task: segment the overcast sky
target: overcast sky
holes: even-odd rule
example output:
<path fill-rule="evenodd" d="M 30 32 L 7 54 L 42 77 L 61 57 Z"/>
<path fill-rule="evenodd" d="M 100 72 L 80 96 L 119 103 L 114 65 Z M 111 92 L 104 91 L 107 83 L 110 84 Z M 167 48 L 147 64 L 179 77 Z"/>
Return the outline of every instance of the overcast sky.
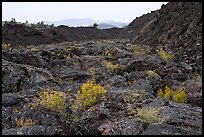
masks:
<path fill-rule="evenodd" d="M 135 19 L 137 17 L 142 16 L 142 15 L 158 9 L 160 9 L 162 4 L 167 4 L 167 2 L 2 2 L 2 21 L 6 20 L 10 21 L 12 19 L 10 18 L 15 18 L 17 22 L 19 21 L 24 23 L 27 19 L 29 23 L 30 22 L 36 22 L 48 20 L 53 21 L 57 21 L 65 19 L 74 18 L 90 18 L 97 21 L 112 20 L 121 22 L 128 23 Z"/>

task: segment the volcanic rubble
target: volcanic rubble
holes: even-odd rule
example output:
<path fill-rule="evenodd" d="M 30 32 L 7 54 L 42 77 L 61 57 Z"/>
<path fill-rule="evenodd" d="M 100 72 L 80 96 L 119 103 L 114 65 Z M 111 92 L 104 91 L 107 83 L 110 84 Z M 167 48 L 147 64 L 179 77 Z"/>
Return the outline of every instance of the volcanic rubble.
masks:
<path fill-rule="evenodd" d="M 88 27 L 80 28 L 73 28 L 62 26 L 50 29 L 36 29 L 17 24 L 13 25 L 9 24 L 2 27 L 2 134 L 7 135 L 116 135 L 202 135 L 202 50 L 202 3 L 196 2 L 171 2 L 162 6 L 160 10 L 154 11 L 137 18 L 124 29 L 119 29 L 99 30 L 95 28 Z M 84 110 L 73 112 L 71 108 L 71 103 L 76 97 L 83 83 L 88 81 L 92 81 L 104 88 L 107 92 Z M 40 98 L 39 94 L 49 89 L 62 92 L 64 96 L 65 109 L 62 114 L 42 106 L 38 106 L 34 110 L 29 104 L 33 103 Z M 170 99 L 159 97 L 158 93 L 160 89 L 164 89 L 167 85 L 171 90 L 178 90 L 183 86 L 186 93 L 186 100 L 182 102 L 176 102 Z M 159 52 L 163 48 L 163 56 L 171 54 L 172 58 L 165 59 Z M 157 110 L 158 114 L 152 114 Z M 145 111 L 141 115 L 141 110 Z"/>

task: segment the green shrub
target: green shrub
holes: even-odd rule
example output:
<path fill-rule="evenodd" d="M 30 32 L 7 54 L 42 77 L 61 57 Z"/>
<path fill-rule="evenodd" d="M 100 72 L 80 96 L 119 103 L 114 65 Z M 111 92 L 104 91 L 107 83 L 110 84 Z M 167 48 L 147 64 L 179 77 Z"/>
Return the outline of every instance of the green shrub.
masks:
<path fill-rule="evenodd" d="M 11 90 L 13 92 L 17 92 L 17 85 L 12 85 Z"/>
<path fill-rule="evenodd" d="M 137 55 L 146 55 L 148 52 L 148 50 L 139 46 L 135 46 L 133 50 L 134 50 L 134 54 Z"/>
<path fill-rule="evenodd" d="M 59 76 L 57 76 L 56 75 L 55 80 L 58 84 L 62 84 L 63 83 L 63 79 Z"/>
<path fill-rule="evenodd" d="M 129 104 L 135 103 L 133 102 L 138 99 L 140 95 L 141 94 L 136 93 L 133 91 L 128 91 L 128 90 L 124 92 L 121 92 L 121 97 L 123 98 L 124 102 L 128 103 Z"/>

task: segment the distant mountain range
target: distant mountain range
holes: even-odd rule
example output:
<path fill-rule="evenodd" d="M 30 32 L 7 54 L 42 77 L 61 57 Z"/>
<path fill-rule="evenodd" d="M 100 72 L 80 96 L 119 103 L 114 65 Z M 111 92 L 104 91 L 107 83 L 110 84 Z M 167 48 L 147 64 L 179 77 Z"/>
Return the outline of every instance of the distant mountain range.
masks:
<path fill-rule="evenodd" d="M 116 26 L 110 24 L 104 23 L 99 23 L 97 27 L 99 29 L 106 29 L 115 28 Z"/>
<path fill-rule="evenodd" d="M 94 20 L 89 18 L 84 18 L 80 19 L 74 18 L 70 18 L 72 19 L 67 19 L 59 21 L 44 21 L 45 24 L 54 24 L 56 26 L 62 25 L 66 25 L 70 27 L 88 26 L 93 26 L 94 23 L 97 23 L 98 25 L 98 27 L 96 28 L 101 29 L 107 29 L 116 27 L 117 28 L 121 28 L 126 26 L 129 24 L 125 23 L 119 22 L 111 20 L 101 21 Z"/>

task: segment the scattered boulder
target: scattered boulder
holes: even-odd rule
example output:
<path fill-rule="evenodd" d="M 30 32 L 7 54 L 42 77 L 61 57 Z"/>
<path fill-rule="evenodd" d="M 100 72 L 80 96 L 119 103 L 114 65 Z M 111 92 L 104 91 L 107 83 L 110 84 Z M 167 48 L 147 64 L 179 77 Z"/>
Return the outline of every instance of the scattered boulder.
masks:
<path fill-rule="evenodd" d="M 129 62 L 128 63 L 124 69 L 125 72 L 137 71 L 141 71 L 148 70 L 152 68 L 153 68 L 153 67 L 149 65 L 147 61 L 143 60 L 133 60 Z"/>
<path fill-rule="evenodd" d="M 141 123 L 134 118 L 122 118 L 122 119 L 115 121 L 111 122 L 109 121 L 105 121 L 98 129 L 101 135 L 139 135 L 143 130 L 143 125 L 145 125 Z"/>
<path fill-rule="evenodd" d="M 120 75 L 116 75 L 112 77 L 108 80 L 108 82 L 111 86 L 119 88 L 120 87 L 124 87 L 125 85 L 126 79 Z"/>
<path fill-rule="evenodd" d="M 121 65 L 126 65 L 130 60 L 130 58 L 120 58 L 116 61 Z"/>
<path fill-rule="evenodd" d="M 187 97 L 187 101 L 188 103 L 194 105 L 192 106 L 197 106 L 202 107 L 202 90 L 201 93 L 189 93 Z"/>
<path fill-rule="evenodd" d="M 2 94 L 2 106 L 6 107 L 9 106 L 13 106 L 24 100 L 24 97 L 19 95 L 19 93 L 6 93 Z"/>
<path fill-rule="evenodd" d="M 141 135 L 200 135 L 201 133 L 190 129 L 186 129 L 184 128 L 171 125 L 167 124 L 160 124 L 154 123 L 156 124 L 152 124 L 149 126 L 148 127 Z"/>
<path fill-rule="evenodd" d="M 201 114 L 202 112 L 202 108 L 198 107 L 192 107 L 192 106 L 188 104 L 180 103 L 170 102 L 170 104 L 168 106 L 164 107 L 161 108 L 160 114 L 165 117 L 168 117 L 168 123 L 172 125 L 179 126 L 189 127 L 190 128 L 197 131 L 200 131 L 200 128 L 202 124 L 202 118 Z"/>
<path fill-rule="evenodd" d="M 17 92 L 18 92 L 20 83 L 21 82 L 23 75 L 24 77 L 24 72 L 19 66 L 14 63 L 8 62 L 10 61 L 2 60 L 2 86 L 3 88 L 2 93 Z"/>
<path fill-rule="evenodd" d="M 142 91 L 152 95 L 154 95 L 153 89 L 150 81 L 149 80 L 141 79 L 140 80 L 135 82 L 131 87 L 131 89 L 134 89 L 142 92 Z"/>
<path fill-rule="evenodd" d="M 52 126 L 46 127 L 48 126 L 39 125 L 36 125 L 28 127 L 17 128 L 13 128 L 6 130 L 6 129 L 2 131 L 2 135 L 60 135 L 61 133 L 59 132 L 57 127 Z"/>
<path fill-rule="evenodd" d="M 11 126 L 12 128 L 14 123 L 12 123 L 12 117 L 11 119 L 12 111 L 12 107 L 8 106 L 9 107 L 3 107 L 2 105 L 2 130 L 5 129 L 9 129 Z"/>

